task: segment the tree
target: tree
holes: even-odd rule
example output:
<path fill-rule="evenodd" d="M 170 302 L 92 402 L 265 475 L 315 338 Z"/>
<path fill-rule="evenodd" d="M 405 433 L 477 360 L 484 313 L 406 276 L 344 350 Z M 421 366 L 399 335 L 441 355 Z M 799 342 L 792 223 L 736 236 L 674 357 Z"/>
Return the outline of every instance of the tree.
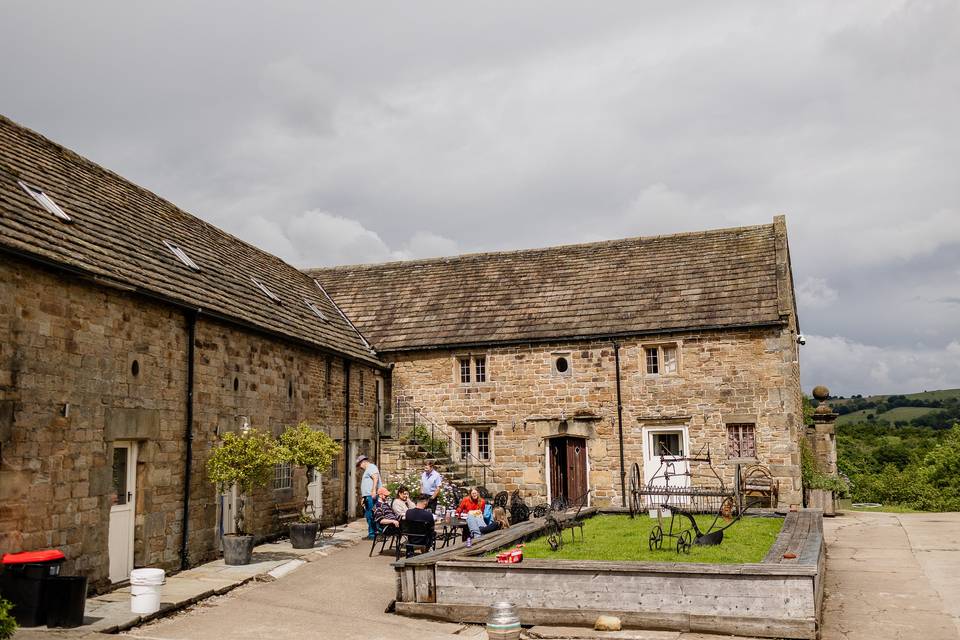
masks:
<path fill-rule="evenodd" d="M 295 427 L 287 427 L 280 437 L 280 443 L 278 449 L 278 454 L 282 461 L 298 466 L 304 466 L 307 470 L 307 484 L 312 471 L 322 472 L 327 470 L 341 450 L 341 446 L 337 443 L 325 432 L 313 429 L 307 422 L 301 422 Z"/>
<path fill-rule="evenodd" d="M 225 492 L 233 486 L 237 487 L 239 494 L 235 518 L 236 533 L 244 536 L 244 507 L 247 494 L 257 487 L 266 486 L 272 479 L 275 464 L 283 461 L 275 440 L 268 434 L 253 428 L 239 434 L 229 433 L 224 435 L 222 444 L 214 450 L 206 465 L 209 479 L 216 484 L 221 492 Z"/>

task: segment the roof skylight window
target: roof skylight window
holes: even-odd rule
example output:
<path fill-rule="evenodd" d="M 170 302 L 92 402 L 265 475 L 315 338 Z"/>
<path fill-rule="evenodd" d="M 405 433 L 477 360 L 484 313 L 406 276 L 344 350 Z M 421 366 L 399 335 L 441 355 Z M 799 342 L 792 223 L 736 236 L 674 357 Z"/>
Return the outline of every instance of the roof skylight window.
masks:
<path fill-rule="evenodd" d="M 180 246 L 170 241 L 164 240 L 163 242 L 170 251 L 182 262 L 189 268 L 195 272 L 199 272 L 200 268 L 186 253 Z"/>
<path fill-rule="evenodd" d="M 46 210 L 64 222 L 71 223 L 73 222 L 72 218 L 54 201 L 45 193 L 41 190 L 31 186 L 22 181 L 18 181 L 21 187 L 39 203 Z"/>
<path fill-rule="evenodd" d="M 256 286 L 272 301 L 279 305 L 282 304 L 282 300 L 271 291 L 261 282 L 257 279 L 251 276 L 251 279 Z"/>
<path fill-rule="evenodd" d="M 328 318 L 326 316 L 318 306 L 312 302 L 308 300 L 304 300 L 306 306 L 318 316 L 323 322 L 328 322 Z"/>

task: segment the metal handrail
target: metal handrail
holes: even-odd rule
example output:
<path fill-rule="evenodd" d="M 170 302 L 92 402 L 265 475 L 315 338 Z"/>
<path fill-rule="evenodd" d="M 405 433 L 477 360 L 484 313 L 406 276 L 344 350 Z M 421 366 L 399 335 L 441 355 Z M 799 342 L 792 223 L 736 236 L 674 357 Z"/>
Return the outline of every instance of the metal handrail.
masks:
<path fill-rule="evenodd" d="M 465 475 L 468 479 L 473 479 L 470 473 L 471 465 L 475 468 L 474 474 L 478 469 L 482 479 L 482 486 L 486 487 L 488 479 L 494 479 L 493 468 L 469 451 L 462 448 L 459 441 L 458 432 L 451 433 L 447 427 L 440 425 L 428 416 L 424 414 L 420 408 L 412 407 L 412 419 L 408 428 L 408 433 L 404 433 L 403 418 L 403 401 L 401 397 L 397 397 L 395 415 L 399 416 L 397 434 L 398 438 L 402 439 L 413 433 L 418 426 L 424 426 L 429 428 L 429 435 L 431 442 L 441 441 L 446 443 L 446 454 L 450 465 L 458 469 L 462 467 Z"/>

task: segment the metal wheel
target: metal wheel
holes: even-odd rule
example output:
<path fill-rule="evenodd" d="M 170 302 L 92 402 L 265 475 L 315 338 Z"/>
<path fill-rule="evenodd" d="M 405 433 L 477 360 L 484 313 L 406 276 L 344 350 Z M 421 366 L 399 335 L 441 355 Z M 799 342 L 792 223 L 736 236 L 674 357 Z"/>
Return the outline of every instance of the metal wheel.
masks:
<path fill-rule="evenodd" d="M 650 533 L 648 541 L 649 548 L 652 552 L 655 549 L 659 550 L 661 548 L 663 539 L 663 532 L 661 526 L 655 526 Z"/>
<path fill-rule="evenodd" d="M 678 553 L 684 553 L 689 554 L 692 546 L 692 535 L 689 529 L 680 533 L 677 539 L 676 549 Z"/>
<path fill-rule="evenodd" d="M 630 490 L 629 502 L 630 514 L 632 518 L 641 511 L 640 498 L 640 471 L 638 463 L 634 463 L 631 467 L 629 481 L 629 492 Z"/>

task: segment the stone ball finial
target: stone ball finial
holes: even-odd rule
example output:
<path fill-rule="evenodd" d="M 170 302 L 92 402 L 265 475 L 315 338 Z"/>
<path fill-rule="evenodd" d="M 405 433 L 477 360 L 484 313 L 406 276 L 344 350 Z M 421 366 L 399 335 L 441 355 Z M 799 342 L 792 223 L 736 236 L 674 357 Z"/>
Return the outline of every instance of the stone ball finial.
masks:
<path fill-rule="evenodd" d="M 822 402 L 826 400 L 829 396 L 829 390 L 826 386 L 818 385 L 812 390 L 812 394 L 815 399 Z"/>

